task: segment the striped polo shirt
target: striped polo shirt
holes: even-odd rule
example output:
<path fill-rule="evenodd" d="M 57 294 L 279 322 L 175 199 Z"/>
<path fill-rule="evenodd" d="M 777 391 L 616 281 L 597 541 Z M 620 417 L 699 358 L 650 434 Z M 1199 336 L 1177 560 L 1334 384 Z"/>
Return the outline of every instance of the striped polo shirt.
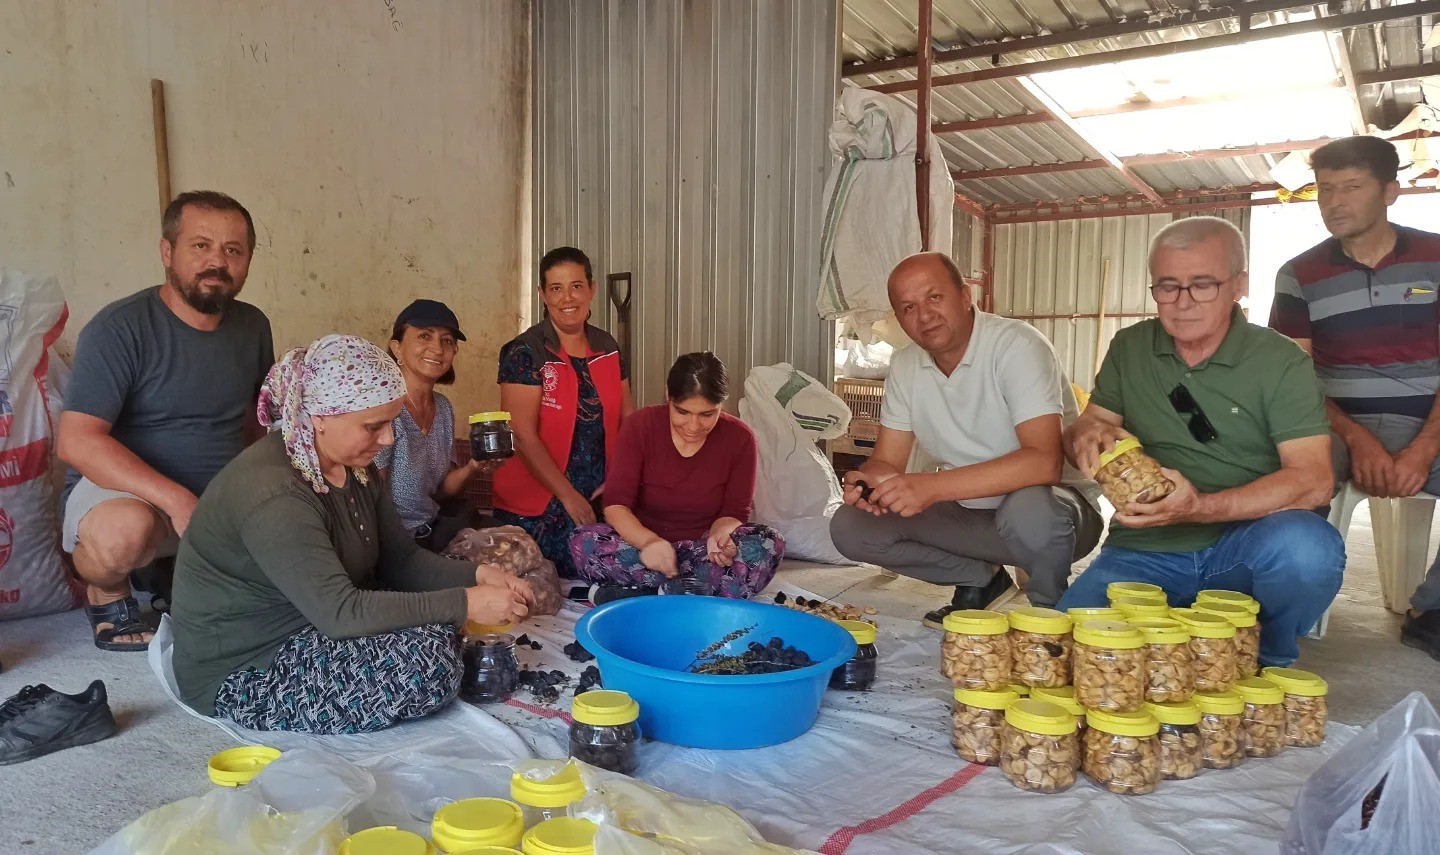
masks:
<path fill-rule="evenodd" d="M 1437 312 L 1437 292 L 1440 288 L 1440 235 L 1398 225 L 1395 248 L 1373 269 L 1346 256 L 1338 239 L 1329 238 L 1288 262 L 1278 273 L 1269 326 L 1290 338 L 1311 340 L 1316 373 L 1327 396 L 1348 414 L 1394 414 L 1424 419 L 1430 413 L 1440 381 L 1440 316 Z"/>

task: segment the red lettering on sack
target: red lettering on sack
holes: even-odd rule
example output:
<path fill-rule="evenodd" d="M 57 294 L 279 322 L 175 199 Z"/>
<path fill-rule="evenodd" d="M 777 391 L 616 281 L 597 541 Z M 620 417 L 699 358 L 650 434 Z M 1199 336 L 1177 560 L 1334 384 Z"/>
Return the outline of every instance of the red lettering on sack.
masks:
<path fill-rule="evenodd" d="M 0 508 L 0 570 L 3 570 L 11 556 L 13 549 L 13 539 L 14 527 L 13 520 L 4 510 Z"/>
<path fill-rule="evenodd" d="M 19 604 L 21 597 L 21 593 L 20 589 L 0 589 L 0 605 L 8 605 Z"/>
<path fill-rule="evenodd" d="M 24 483 L 45 475 L 48 467 L 47 442 L 44 438 L 18 448 L 0 452 L 0 488 L 5 488 Z"/>

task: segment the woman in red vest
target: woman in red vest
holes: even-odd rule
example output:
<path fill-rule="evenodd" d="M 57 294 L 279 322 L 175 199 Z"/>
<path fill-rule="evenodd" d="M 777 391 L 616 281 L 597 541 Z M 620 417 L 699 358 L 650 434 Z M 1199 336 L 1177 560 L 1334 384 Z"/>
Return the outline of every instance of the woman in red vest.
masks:
<path fill-rule="evenodd" d="M 755 435 L 743 421 L 721 411 L 729 390 L 724 366 L 712 352 L 683 354 L 669 371 L 666 403 L 641 409 L 625 422 L 610 468 L 604 498 L 606 524 L 579 527 L 570 537 L 571 556 L 581 577 L 596 583 L 588 597 L 596 605 L 618 598 L 659 592 L 712 594 L 734 598 L 750 598 L 769 584 L 784 553 L 784 538 L 770 527 L 751 522 L 758 456 Z"/>
<path fill-rule="evenodd" d="M 502 408 L 511 414 L 517 455 L 495 472 L 493 494 L 496 520 L 525 529 L 564 578 L 576 576 L 568 550 L 568 537 L 575 527 L 596 522 L 593 504 L 605 483 L 607 460 L 612 457 L 621 422 L 634 410 L 627 369 L 614 337 L 587 322 L 596 290 L 591 261 L 579 248 L 559 247 L 544 254 L 539 264 L 540 289 L 546 317 L 500 349 L 499 372 Z"/>

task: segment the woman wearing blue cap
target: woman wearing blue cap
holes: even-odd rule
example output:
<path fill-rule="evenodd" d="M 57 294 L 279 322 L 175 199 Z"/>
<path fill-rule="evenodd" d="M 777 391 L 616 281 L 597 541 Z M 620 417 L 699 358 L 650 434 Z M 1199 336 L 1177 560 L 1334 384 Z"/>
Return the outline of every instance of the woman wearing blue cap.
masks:
<path fill-rule="evenodd" d="M 394 443 L 376 458 L 377 467 L 388 473 L 391 489 L 403 525 L 422 547 L 437 552 L 443 550 L 460 530 L 471 525 L 474 509 L 458 499 L 467 482 L 488 465 L 472 460 L 458 467 L 453 462 L 455 418 L 449 398 L 435 391 L 435 386 L 452 384 L 456 378 L 453 366 L 459 343 L 466 339 L 451 308 L 438 301 L 419 299 L 407 306 L 394 321 L 389 349 L 406 383 L 402 409 L 393 423 Z"/>

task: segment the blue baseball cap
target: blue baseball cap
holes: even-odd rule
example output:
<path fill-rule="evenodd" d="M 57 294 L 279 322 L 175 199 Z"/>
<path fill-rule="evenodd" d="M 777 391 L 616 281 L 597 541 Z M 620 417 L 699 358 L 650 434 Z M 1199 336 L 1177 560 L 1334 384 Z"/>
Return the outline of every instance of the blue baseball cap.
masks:
<path fill-rule="evenodd" d="M 407 306 L 398 316 L 395 323 L 416 327 L 441 327 L 451 330 L 458 341 L 466 341 L 466 337 L 460 329 L 457 318 L 453 311 L 442 302 L 419 298 Z"/>

